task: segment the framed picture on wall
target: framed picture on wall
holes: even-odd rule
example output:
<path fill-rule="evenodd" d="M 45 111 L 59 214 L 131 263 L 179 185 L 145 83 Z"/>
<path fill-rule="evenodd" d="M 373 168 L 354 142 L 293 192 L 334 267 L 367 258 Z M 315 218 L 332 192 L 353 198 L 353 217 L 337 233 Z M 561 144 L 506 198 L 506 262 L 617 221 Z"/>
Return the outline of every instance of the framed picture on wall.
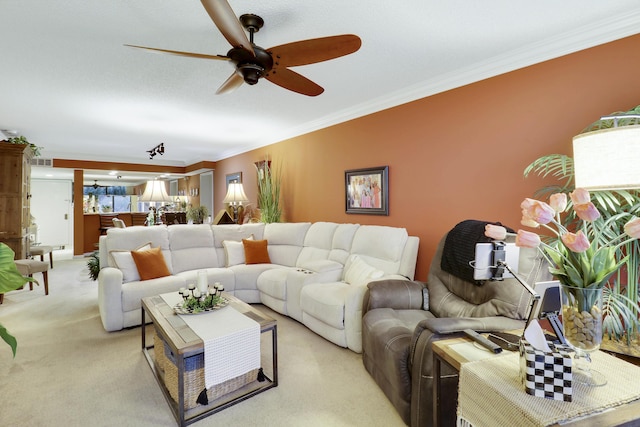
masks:
<path fill-rule="evenodd" d="M 237 172 L 235 173 L 227 174 L 226 177 L 226 188 L 228 191 L 229 184 L 232 183 L 242 183 L 242 172 Z"/>
<path fill-rule="evenodd" d="M 389 215 L 388 190 L 388 166 L 349 170 L 345 171 L 346 214 L 364 214 L 385 215 Z"/>

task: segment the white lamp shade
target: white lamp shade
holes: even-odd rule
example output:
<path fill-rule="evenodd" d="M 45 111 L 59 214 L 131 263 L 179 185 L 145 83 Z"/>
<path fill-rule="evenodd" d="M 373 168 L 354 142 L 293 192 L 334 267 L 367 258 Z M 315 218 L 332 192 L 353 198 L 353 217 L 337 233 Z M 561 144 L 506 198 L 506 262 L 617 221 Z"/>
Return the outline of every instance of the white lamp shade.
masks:
<path fill-rule="evenodd" d="M 234 204 L 237 203 L 248 202 L 248 198 L 245 193 L 243 187 L 242 183 L 230 183 L 228 189 L 227 193 L 222 203 L 230 203 Z"/>
<path fill-rule="evenodd" d="M 139 200 L 145 202 L 170 202 L 173 200 L 167 194 L 165 185 L 164 181 L 155 180 L 153 181 L 148 181 L 145 189 L 143 194 Z"/>
<path fill-rule="evenodd" d="M 640 188 L 640 126 L 623 126 L 607 129 L 599 130 L 578 135 L 573 138 L 573 144 L 575 179 L 575 187 L 590 190 L 609 190 L 636 189 Z"/>

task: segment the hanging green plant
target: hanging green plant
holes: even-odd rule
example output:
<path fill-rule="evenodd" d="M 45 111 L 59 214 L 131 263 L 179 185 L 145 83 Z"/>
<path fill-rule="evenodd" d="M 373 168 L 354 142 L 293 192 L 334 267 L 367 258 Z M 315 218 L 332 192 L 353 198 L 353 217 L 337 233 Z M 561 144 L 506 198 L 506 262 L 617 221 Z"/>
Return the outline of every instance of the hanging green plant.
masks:
<path fill-rule="evenodd" d="M 29 145 L 33 153 L 36 157 L 40 156 L 40 150 L 43 148 L 31 143 L 23 136 L 18 136 L 20 137 L 13 137 L 6 140 L 10 143 L 14 144 L 18 144 Z"/>

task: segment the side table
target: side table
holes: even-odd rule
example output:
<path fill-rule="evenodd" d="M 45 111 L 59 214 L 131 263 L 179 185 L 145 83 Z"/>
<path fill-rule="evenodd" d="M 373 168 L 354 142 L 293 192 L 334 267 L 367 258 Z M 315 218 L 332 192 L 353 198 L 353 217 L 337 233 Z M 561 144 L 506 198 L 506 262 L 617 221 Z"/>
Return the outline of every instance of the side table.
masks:
<path fill-rule="evenodd" d="M 446 363 L 459 372 L 463 364 L 474 361 L 483 360 L 476 363 L 483 365 L 490 365 L 502 362 L 496 358 L 506 357 L 511 358 L 518 357 L 512 352 L 506 352 L 496 355 L 478 348 L 471 340 L 465 337 L 457 337 L 433 342 L 433 361 L 434 367 L 433 396 L 434 400 L 433 411 L 434 427 L 443 425 L 439 411 L 440 391 L 440 380 L 441 364 Z M 605 410 L 561 421 L 551 425 L 555 427 L 564 426 L 627 426 L 640 425 L 640 398 Z M 539 399 L 539 405 L 553 405 L 560 402 L 527 395 L 522 387 L 522 398 L 530 398 Z M 492 389 L 492 384 L 487 384 L 486 393 L 496 393 Z M 610 380 L 615 380 L 615 373 L 611 374 Z"/>

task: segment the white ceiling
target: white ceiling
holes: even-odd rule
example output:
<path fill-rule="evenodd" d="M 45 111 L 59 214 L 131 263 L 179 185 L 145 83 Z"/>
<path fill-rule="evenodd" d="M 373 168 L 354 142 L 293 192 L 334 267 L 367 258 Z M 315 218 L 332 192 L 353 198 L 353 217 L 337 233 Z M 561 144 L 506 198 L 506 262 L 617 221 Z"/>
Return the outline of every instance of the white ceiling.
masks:
<path fill-rule="evenodd" d="M 0 9 L 0 129 L 15 130 L 43 148 L 42 157 L 184 166 L 203 160 L 214 161 L 301 134 L 513 70 L 640 32 L 640 3 L 636 0 L 618 0 L 614 3 L 597 0 L 486 0 L 482 1 L 454 0 L 355 1 L 327 0 L 321 2 L 228 0 L 236 14 L 254 13 L 264 17 L 265 25 L 255 37 L 255 43 L 265 48 L 304 39 L 352 33 L 363 39 L 360 51 L 344 57 L 294 69 L 326 89 L 319 97 L 309 97 L 290 92 L 262 79 L 256 86 L 244 85 L 231 94 L 215 95 L 216 89 L 232 74 L 232 66 L 224 61 L 203 60 L 151 53 L 122 46 L 130 44 L 210 54 L 225 54 L 230 48 L 198 0 L 1 0 Z M 146 152 L 163 141 L 166 153 L 150 161 Z"/>

